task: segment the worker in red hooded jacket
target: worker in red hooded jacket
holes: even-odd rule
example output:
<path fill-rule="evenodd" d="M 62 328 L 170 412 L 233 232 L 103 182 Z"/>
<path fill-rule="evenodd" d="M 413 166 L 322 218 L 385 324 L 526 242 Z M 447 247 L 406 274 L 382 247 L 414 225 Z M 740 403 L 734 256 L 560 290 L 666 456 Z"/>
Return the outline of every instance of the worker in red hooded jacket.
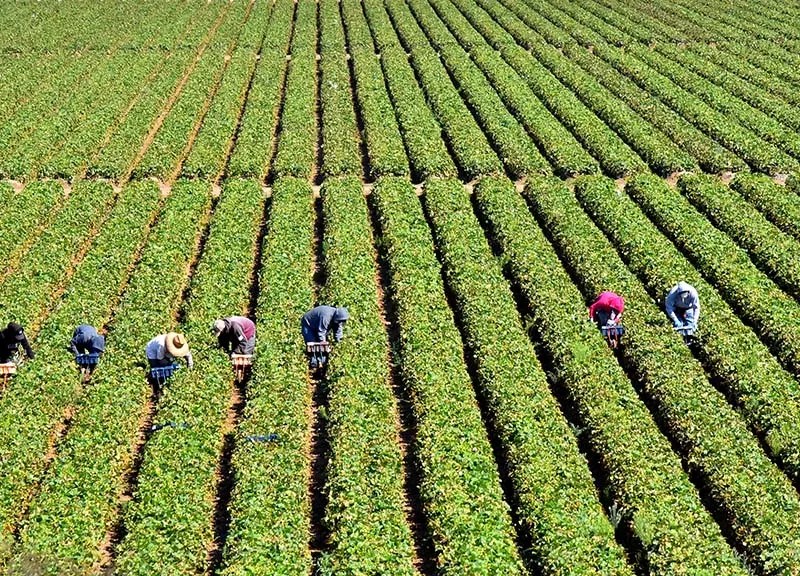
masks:
<path fill-rule="evenodd" d="M 624 307 L 624 299 L 616 293 L 609 291 L 603 291 L 597 298 L 588 308 L 589 318 L 597 323 L 599 328 L 616 325 L 620 323 Z"/>

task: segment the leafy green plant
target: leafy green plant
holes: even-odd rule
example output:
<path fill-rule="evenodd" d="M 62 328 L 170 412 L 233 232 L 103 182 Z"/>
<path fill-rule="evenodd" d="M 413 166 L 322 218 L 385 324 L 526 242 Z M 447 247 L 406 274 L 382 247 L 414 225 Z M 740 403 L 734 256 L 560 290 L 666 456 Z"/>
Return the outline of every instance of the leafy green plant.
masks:
<path fill-rule="evenodd" d="M 423 91 L 418 84 L 413 70 L 394 30 L 382 3 L 376 0 L 366 0 L 363 4 L 367 20 L 372 33 L 376 48 L 380 51 L 380 60 L 389 95 L 395 110 L 398 123 L 408 155 L 414 177 L 419 180 L 434 176 L 454 176 L 457 170 L 442 138 L 442 128 L 427 105 Z"/>
<path fill-rule="evenodd" d="M 800 470 L 800 419 L 800 389 L 795 379 L 783 369 L 769 350 L 758 338 L 734 313 L 716 290 L 702 276 L 668 239 L 663 236 L 629 197 L 618 193 L 612 181 L 603 178 L 578 180 L 575 191 L 579 201 L 598 227 L 603 230 L 629 268 L 638 276 L 654 300 L 661 303 L 672 286 L 679 280 L 687 281 L 697 289 L 702 298 L 702 319 L 698 353 L 705 367 L 745 416 L 750 426 L 760 434 L 774 457 L 791 477 L 797 477 Z"/>
<path fill-rule="evenodd" d="M 6 275 L 16 270 L 17 265 L 26 250 L 47 227 L 61 208 L 64 201 L 64 191 L 62 186 L 56 182 L 31 182 L 18 195 L 8 196 L 3 208 L 3 216 L 0 220 L 0 260 L 3 264 L 0 268 L 0 286 Z M 4 191 L 12 190 L 9 185 Z"/>
<path fill-rule="evenodd" d="M 454 297 L 455 310 L 459 316 L 469 356 L 474 363 L 481 397 L 504 454 L 516 515 L 534 547 L 524 555 L 545 574 L 632 574 L 620 547 L 614 542 L 613 527 L 600 506 L 590 473 L 583 456 L 578 452 L 574 437 L 550 391 L 544 371 L 537 361 L 533 347 L 518 315 L 511 291 L 472 211 L 468 195 L 461 185 L 447 182 L 427 185 L 425 203 L 432 217 L 433 229 L 448 286 Z M 416 199 L 407 189 L 404 203 L 383 211 L 388 222 L 397 217 L 391 213 L 407 214 L 406 221 L 414 213 L 408 203 Z M 476 194 L 482 195 L 485 187 L 506 186 L 506 179 L 489 177 L 479 181 Z M 402 245 L 419 246 L 423 244 L 418 238 L 408 236 L 395 241 L 394 248 L 401 252 Z M 425 225 L 421 212 L 412 222 L 419 228 Z"/>
<path fill-rule="evenodd" d="M 486 574 L 498 569 L 505 574 L 522 574 L 522 568 L 507 505 L 503 498 L 498 475 L 468 372 L 465 366 L 461 339 L 448 306 L 433 242 L 421 206 L 408 182 L 396 178 L 378 181 L 375 191 L 375 204 L 388 271 L 391 298 L 396 310 L 398 328 L 397 355 L 405 393 L 409 399 L 416 431 L 416 440 L 412 446 L 420 474 L 419 491 L 441 574 Z M 426 183 L 426 194 L 447 195 L 464 188 L 456 180 L 443 180 Z M 429 211 L 440 218 L 439 209 L 431 207 Z"/>
<path fill-rule="evenodd" d="M 291 0 L 278 0 L 272 10 L 269 22 L 266 27 L 261 52 L 255 70 L 239 124 L 234 146 L 230 154 L 226 176 L 231 177 L 249 177 L 264 180 L 267 174 L 273 146 L 273 139 L 279 119 L 278 111 L 287 67 L 287 53 L 293 28 L 292 21 L 295 10 L 295 3 Z"/>
<path fill-rule="evenodd" d="M 766 219 L 757 209 L 746 202 L 737 194 L 712 177 L 701 175 L 684 175 L 679 180 L 678 187 L 682 194 L 717 227 L 724 231 L 739 245 L 746 250 L 755 263 L 788 293 L 800 299 L 800 245 L 797 240 L 782 231 Z"/>
<path fill-rule="evenodd" d="M 400 41 L 410 54 L 411 63 L 418 76 L 428 104 L 442 127 L 450 149 L 460 169 L 469 178 L 502 171 L 502 163 L 490 145 L 487 136 L 483 133 L 453 84 L 437 54 L 426 40 L 424 32 L 420 29 L 407 7 L 398 3 L 386 3 L 386 8 L 395 27 Z M 490 113 L 486 108 L 487 103 L 483 102 L 484 121 Z M 522 170 L 518 162 L 531 162 L 517 159 L 516 171 Z M 477 97 L 473 89 L 467 88 L 467 92 Z M 502 155 L 507 156 L 509 152 L 507 145 Z M 522 139 L 528 141 L 527 135 L 521 134 Z M 471 101 L 474 109 L 476 101 L 473 97 Z M 495 128 L 499 128 L 495 119 Z M 501 111 L 503 106 L 498 102 Z M 472 77 L 473 82 L 478 78 Z"/>
<path fill-rule="evenodd" d="M 255 572 L 293 576 L 306 576 L 312 567 L 309 546 L 310 503 L 308 496 L 311 391 L 308 381 L 307 364 L 299 331 L 299 319 L 314 303 L 313 283 L 314 217 L 313 194 L 309 184 L 304 180 L 288 177 L 277 180 L 273 186 L 269 212 L 268 233 L 264 239 L 259 277 L 259 294 L 255 312 L 258 330 L 252 377 L 248 384 L 246 405 L 235 435 L 231 464 L 236 476 L 229 506 L 231 521 L 223 555 L 221 574 L 228 576 L 248 575 Z M 277 444 L 251 441 L 253 437 L 277 434 Z"/>
<path fill-rule="evenodd" d="M 352 0 L 344 0 L 340 3 L 347 37 L 347 45 L 353 64 L 353 73 L 355 85 L 355 94 L 364 126 L 363 133 L 368 156 L 370 177 L 374 179 L 387 175 L 405 176 L 409 174 L 410 169 L 396 117 L 385 84 L 380 62 L 375 53 L 372 39 L 360 4 Z"/>
<path fill-rule="evenodd" d="M 65 348 L 76 326 L 85 323 L 101 328 L 110 321 L 114 308 L 134 269 L 135 259 L 145 240 L 160 197 L 158 189 L 153 182 L 131 184 L 126 187 L 86 256 L 76 269 L 66 288 L 64 295 L 35 335 L 33 343 L 37 356 L 24 366 L 0 400 L 0 468 L 2 475 L 0 482 L 0 521 L 6 528 L 1 539 L 7 543 L 45 470 L 50 442 L 64 416 L 84 392 L 73 360 Z"/>
<path fill-rule="evenodd" d="M 667 439 L 663 436 L 594 324 L 587 321 L 584 298 L 575 286 L 525 204 L 509 181 L 502 185 L 478 187 L 476 206 L 502 253 L 503 261 L 532 317 L 532 325 L 543 350 L 552 360 L 555 368 L 553 377 L 568 399 L 588 447 L 602 473 L 600 480 L 623 529 L 652 572 L 669 572 L 676 567 L 699 574 L 746 574 L 745 570 L 729 547 L 682 468 Z M 540 180 L 537 185 L 564 186 L 559 180 Z"/>
<path fill-rule="evenodd" d="M 612 290 L 624 296 L 626 304 L 624 344 L 620 348 L 620 359 L 631 373 L 634 384 L 651 406 L 657 419 L 691 470 L 702 480 L 704 491 L 722 512 L 723 523 L 753 562 L 768 571 L 781 571 L 800 562 L 800 501 L 792 484 L 769 460 L 743 420 L 711 384 L 664 314 L 625 266 L 608 242 L 578 205 L 573 195 L 565 186 L 533 181 L 526 186 L 525 195 L 587 301 L 603 290 Z"/>
<path fill-rule="evenodd" d="M 322 189 L 323 223 L 323 253 L 326 282 L 320 295 L 322 303 L 347 307 L 351 317 L 347 323 L 344 340 L 334 345 L 324 383 L 327 394 L 327 425 L 330 448 L 325 490 L 328 496 L 324 521 L 330 535 L 330 550 L 324 552 L 320 561 L 320 572 L 325 575 L 376 573 L 404 575 L 413 574 L 411 534 L 403 512 L 404 503 L 402 461 L 396 426 L 397 410 L 390 385 L 387 360 L 388 338 L 381 319 L 375 278 L 377 271 L 369 218 L 360 179 L 353 177 L 326 180 Z"/>
<path fill-rule="evenodd" d="M 456 38 L 439 19 L 426 2 L 412 2 L 409 6 L 434 48 L 438 51 L 443 64 L 457 84 L 461 94 L 497 151 L 507 171 L 518 178 L 530 173 L 551 174 L 550 165 L 541 154 L 523 127 L 505 107 L 500 97 L 481 71 L 471 60 L 468 54 L 460 47 Z"/>
<path fill-rule="evenodd" d="M 291 60 L 288 65 L 284 101 L 277 143 L 277 152 L 271 169 L 273 177 L 291 176 L 310 179 L 314 170 L 317 140 L 316 93 L 317 78 L 316 49 L 317 28 L 316 3 L 299 2 L 297 6 L 294 31 L 291 46 Z"/>
<path fill-rule="evenodd" d="M 0 317 L 20 322 L 24 326 L 36 321 L 68 279 L 92 242 L 94 234 L 101 229 L 105 221 L 105 214 L 117 198 L 110 184 L 99 182 L 84 182 L 75 185 L 68 198 L 63 201 L 63 206 L 50 221 L 49 225 L 19 259 L 15 272 L 0 282 Z M 54 199 L 61 195 L 61 186 L 56 183 L 45 183 L 39 190 L 44 198 Z"/>
<path fill-rule="evenodd" d="M 263 192 L 257 183 L 250 181 L 232 181 L 225 185 L 215 209 L 202 257 L 190 283 L 183 324 L 180 328 L 190 342 L 193 354 L 202 365 L 202 369 L 178 372 L 165 388 L 153 416 L 153 423 L 177 422 L 188 427 L 164 428 L 153 433 L 146 443 L 135 491 L 124 511 L 125 536 L 119 544 L 115 567 L 127 575 L 186 574 L 204 569 L 207 562 L 207 551 L 214 544 L 215 532 L 213 523 L 217 485 L 224 480 L 218 477 L 218 468 L 224 440 L 227 412 L 230 408 L 233 374 L 229 357 L 219 349 L 209 327 L 216 318 L 232 315 L 245 315 L 249 299 L 255 247 L 263 210 Z"/>
<path fill-rule="evenodd" d="M 346 57 L 345 39 L 337 0 L 321 0 L 319 4 L 320 18 L 320 91 L 322 122 L 322 144 L 323 150 L 321 171 L 324 177 L 361 175 L 362 170 L 359 143 L 360 136 L 355 114 L 354 99 L 350 86 L 350 75 Z"/>
<path fill-rule="evenodd" d="M 14 564 L 27 558 L 38 558 L 42 563 L 45 574 L 62 574 L 71 570 L 84 571 L 101 562 L 101 546 L 118 518 L 120 501 L 126 488 L 126 479 L 133 463 L 134 449 L 147 413 L 152 387 L 145 378 L 144 346 L 150 338 L 171 328 L 181 300 L 188 270 L 206 220 L 211 198 L 208 185 L 203 183 L 178 182 L 173 188 L 128 286 L 116 310 L 102 366 L 92 378 L 92 384 L 77 401 L 69 431 L 59 444 L 57 453 L 20 529 Z"/>

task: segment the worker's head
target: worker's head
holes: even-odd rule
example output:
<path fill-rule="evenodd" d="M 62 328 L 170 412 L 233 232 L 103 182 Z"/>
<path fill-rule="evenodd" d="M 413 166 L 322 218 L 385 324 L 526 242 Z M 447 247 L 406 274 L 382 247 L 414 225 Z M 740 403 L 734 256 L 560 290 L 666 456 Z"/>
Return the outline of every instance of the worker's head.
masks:
<path fill-rule="evenodd" d="M 25 339 L 24 331 L 22 326 L 15 322 L 11 322 L 7 325 L 6 329 L 8 333 L 14 336 L 17 341 L 21 341 Z"/>
<path fill-rule="evenodd" d="M 214 333 L 215 337 L 219 337 L 221 333 L 226 329 L 226 322 L 222 319 L 216 319 L 212 325 L 212 332 Z"/>
<path fill-rule="evenodd" d="M 348 311 L 346 307 L 337 307 L 335 312 L 333 316 L 333 321 L 340 324 L 345 322 L 349 319 L 349 315 Z"/>
<path fill-rule="evenodd" d="M 185 357 L 189 352 L 189 347 L 187 339 L 183 334 L 171 332 L 166 335 L 165 342 L 165 346 L 169 354 L 174 357 Z"/>
<path fill-rule="evenodd" d="M 105 340 L 104 336 L 97 334 L 91 338 L 90 346 L 92 353 L 100 353 L 104 352 L 105 348 Z"/>

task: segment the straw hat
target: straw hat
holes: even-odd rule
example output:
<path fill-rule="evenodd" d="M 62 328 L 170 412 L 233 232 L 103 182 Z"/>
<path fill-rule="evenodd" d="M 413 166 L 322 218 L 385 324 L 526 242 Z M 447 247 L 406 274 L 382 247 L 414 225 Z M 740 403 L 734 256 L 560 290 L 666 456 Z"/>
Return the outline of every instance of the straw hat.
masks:
<path fill-rule="evenodd" d="M 166 334 L 165 341 L 166 350 L 172 357 L 183 357 L 187 355 L 189 351 L 189 346 L 186 337 L 180 333 L 171 332 Z"/>

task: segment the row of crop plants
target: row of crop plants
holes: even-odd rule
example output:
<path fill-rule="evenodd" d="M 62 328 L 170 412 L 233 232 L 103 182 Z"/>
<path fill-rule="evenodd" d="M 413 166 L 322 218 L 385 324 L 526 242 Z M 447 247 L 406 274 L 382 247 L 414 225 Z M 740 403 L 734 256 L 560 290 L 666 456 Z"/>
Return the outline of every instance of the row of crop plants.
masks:
<path fill-rule="evenodd" d="M 154 96 L 151 92 L 164 69 L 169 67 L 174 60 L 184 54 L 185 49 L 176 49 L 163 54 L 158 63 L 130 90 L 122 90 L 116 87 L 108 93 L 100 106 L 94 109 L 88 117 L 82 118 L 78 129 L 72 131 L 59 145 L 51 150 L 47 158 L 42 161 L 36 170 L 37 176 L 68 178 L 78 175 L 85 171 L 86 165 L 97 152 L 111 142 L 111 136 L 124 121 L 141 99 Z M 176 45 L 180 46 L 208 24 L 206 20 L 213 11 L 207 6 L 194 12 L 188 11 L 169 20 L 169 25 L 164 25 L 164 34 L 168 37 L 173 38 Z M 130 57 L 136 60 L 127 67 L 138 69 L 141 64 L 138 60 L 147 61 L 137 52 L 133 52 Z M 119 82 L 129 82 L 128 74 L 122 74 L 125 78 Z"/>
<path fill-rule="evenodd" d="M 741 101 L 732 101 L 728 94 L 712 88 L 717 99 L 702 98 L 697 90 L 686 84 L 685 74 L 691 74 L 645 47 L 637 47 L 635 42 L 625 52 L 612 45 L 619 31 L 610 29 L 600 18 L 589 19 L 586 12 L 565 1 L 555 5 L 545 4 L 538 0 L 503 0 L 503 4 L 530 27 L 536 26 L 529 12 L 532 8 L 569 33 L 583 46 L 590 47 L 594 53 L 685 117 L 710 136 L 739 155 L 755 169 L 766 172 L 797 170 L 797 161 L 786 153 L 795 149 L 791 135 L 765 115 Z M 482 4 L 493 0 L 482 0 Z M 728 102 L 723 108 L 722 101 Z M 753 121 L 757 116 L 760 122 Z M 591 25 L 584 23 L 589 20 Z"/>
<path fill-rule="evenodd" d="M 203 119 L 231 60 L 231 56 L 242 29 L 254 23 L 258 25 L 261 19 L 252 13 L 269 15 L 270 5 L 254 7 L 252 3 L 237 2 L 233 5 L 216 34 L 205 47 L 200 48 L 196 61 L 187 69 L 188 79 L 184 78 L 175 88 L 175 102 L 161 110 L 158 118 L 164 118 L 157 130 L 140 159 L 133 159 L 136 163 L 131 175 L 136 178 L 155 176 L 170 182 L 180 171 L 181 165 L 195 137 Z"/>
<path fill-rule="evenodd" d="M 674 565 L 693 573 L 742 574 L 746 572 L 707 511 L 666 438 L 662 436 L 652 416 L 594 325 L 585 319 L 585 301 L 520 196 L 509 182 L 502 179 L 485 179 L 476 188 L 476 206 L 499 248 L 510 276 L 531 316 L 533 327 L 543 351 L 557 368 L 552 375 L 556 385 L 568 400 L 590 453 L 596 461 L 621 530 L 626 533 L 636 558 L 652 572 L 669 572 Z M 537 189 L 564 185 L 559 181 L 537 181 Z"/>
<path fill-rule="evenodd" d="M 725 233 L 718 230 L 678 192 L 654 176 L 643 176 L 630 184 L 626 190 L 648 216 L 693 263 L 708 281 L 713 284 L 737 314 L 755 330 L 789 371 L 796 375 L 800 374 L 800 333 L 800 308 L 795 300 L 782 291 L 769 277 L 758 269 L 744 252 Z"/>
<path fill-rule="evenodd" d="M 425 84 L 434 74 L 442 78 L 449 72 L 465 103 L 472 112 L 499 156 L 507 172 L 518 178 L 530 173 L 550 173 L 550 166 L 524 128 L 505 107 L 500 97 L 480 70 L 460 47 L 455 39 L 430 11 L 421 11 L 419 3 L 411 3 L 408 8 L 397 3 L 389 3 L 390 10 L 405 42 L 420 54 L 425 67 L 417 67 L 420 71 L 427 70 L 431 73 L 419 74 Z M 471 133 L 456 126 L 451 130 L 467 141 L 472 141 Z M 429 92 L 444 98 L 449 96 L 433 85 Z M 423 31 L 414 24 L 409 8 L 413 10 Z M 434 49 L 439 52 L 442 63 L 437 65 Z M 456 149 L 456 143 L 451 137 L 451 148 Z M 479 173 L 487 173 L 486 168 Z M 453 114 L 456 118 L 462 114 Z M 426 33 L 430 44 L 425 39 Z"/>
<path fill-rule="evenodd" d="M 705 46 L 693 46 L 682 48 L 658 42 L 659 34 L 670 33 L 668 26 L 628 7 L 621 5 L 614 0 L 607 0 L 603 3 L 591 0 L 582 7 L 631 37 L 645 44 L 653 43 L 656 51 L 691 70 L 762 111 L 796 129 L 800 120 L 800 113 L 786 102 L 797 103 L 797 97 L 781 79 L 769 76 L 740 59 L 731 55 L 718 62 L 706 57 L 708 51 Z M 774 96 L 772 92 L 777 92 L 782 98 Z M 780 26 L 781 22 L 774 22 L 775 26 Z M 617 3 L 610 6 L 606 5 L 611 2 Z M 708 84 L 702 83 L 706 88 Z"/>
<path fill-rule="evenodd" d="M 503 469 L 511 488 L 508 498 L 528 549 L 523 550 L 523 558 L 529 566 L 538 566 L 545 574 L 572 574 L 579 573 L 630 574 L 624 554 L 614 541 L 614 529 L 603 511 L 584 457 L 579 453 L 574 437 L 549 389 L 547 380 L 518 314 L 513 297 L 472 210 L 468 195 L 460 183 L 454 180 L 428 181 L 425 187 L 424 201 L 446 280 L 460 324 L 467 354 L 475 372 L 475 383 L 491 435 L 497 439 Z M 395 199 L 397 215 L 384 209 L 387 225 L 396 219 L 423 237 L 428 236 L 423 215 L 410 190 L 401 188 L 403 195 Z M 406 235 L 403 243 L 433 261 L 431 283 L 436 277 L 434 255 L 429 243 Z M 446 310 L 446 302 L 439 296 L 440 305 Z M 430 300 L 424 292 L 420 292 L 421 299 Z M 455 333 L 446 337 L 458 341 Z"/>
<path fill-rule="evenodd" d="M 347 306 L 352 318 L 347 327 L 345 340 L 337 345 L 324 378 L 318 385 L 324 387 L 326 412 L 325 417 L 328 457 L 324 477 L 326 498 L 323 522 L 327 537 L 316 563 L 322 574 L 353 574 L 377 572 L 388 574 L 413 574 L 412 538 L 405 516 L 403 456 L 399 443 L 397 406 L 390 383 L 389 342 L 382 318 L 376 277 L 377 265 L 368 212 L 360 178 L 362 167 L 359 145 L 360 136 L 354 109 L 342 16 L 339 3 L 333 0 L 320 0 L 319 4 L 320 92 L 322 162 L 320 172 L 325 179 L 322 189 L 322 249 L 325 283 L 320 292 L 321 302 L 337 306 Z"/>
<path fill-rule="evenodd" d="M 380 54 L 380 60 L 389 96 L 393 105 L 414 178 L 420 181 L 433 176 L 452 176 L 458 172 L 442 137 L 442 129 L 428 106 L 423 92 L 418 83 L 405 51 L 397 38 L 385 9 L 379 0 L 366 0 L 362 3 L 351 0 L 343 0 L 343 10 L 349 26 L 357 26 L 363 30 L 365 17 L 376 49 Z"/>
<path fill-rule="evenodd" d="M 415 434 L 410 448 L 419 468 L 419 492 L 428 534 L 421 536 L 432 540 L 434 560 L 444 574 L 485 574 L 497 569 L 506 574 L 524 573 L 507 504 L 504 499 L 496 466 L 464 360 L 460 336 L 454 324 L 452 312 L 448 307 L 432 241 L 421 209 L 409 182 L 397 179 L 382 179 L 376 185 L 374 202 L 387 268 L 391 300 L 396 311 L 398 328 L 397 359 L 405 393 L 409 400 Z"/>
<path fill-rule="evenodd" d="M 308 492 L 311 390 L 308 382 L 307 361 L 299 339 L 299 319 L 314 303 L 313 281 L 314 217 L 313 195 L 310 185 L 304 180 L 288 177 L 275 181 L 269 201 L 268 233 L 264 239 L 258 281 L 259 290 L 255 313 L 259 325 L 252 377 L 247 384 L 246 403 L 235 437 L 231 465 L 235 478 L 229 506 L 230 524 L 223 552 L 221 575 L 233 576 L 257 573 L 299 576 L 308 574 L 311 566 L 309 546 L 310 505 Z M 273 442 L 265 442 L 271 433 L 275 435 Z"/>
<path fill-rule="evenodd" d="M 202 121 L 202 125 L 191 143 L 191 150 L 185 158 L 180 172 L 183 177 L 200 177 L 216 181 L 222 176 L 233 145 L 237 127 L 241 118 L 268 29 L 272 25 L 274 5 L 270 4 L 266 8 L 259 5 L 254 5 L 246 24 L 241 31 L 234 50 Z"/>
<path fill-rule="evenodd" d="M 295 23 L 291 44 L 291 57 L 286 75 L 285 92 L 277 139 L 275 156 L 270 170 L 272 178 L 276 179 L 285 176 L 291 176 L 307 179 L 313 174 L 317 155 L 317 65 L 316 61 L 317 41 L 317 4 L 313 2 L 299 2 L 296 8 Z"/>
<path fill-rule="evenodd" d="M 599 162 L 604 171 L 619 176 L 645 169 L 646 165 L 639 155 L 585 105 L 580 99 L 529 52 L 517 44 L 512 36 L 496 23 L 478 5 L 459 2 L 458 8 L 435 1 L 440 13 L 454 32 L 467 29 L 467 34 L 474 37 L 462 20 L 459 26 L 456 22 L 457 10 L 463 11 L 491 47 L 499 51 L 502 58 L 521 78 L 550 111 Z M 508 12 L 503 9 L 502 15 L 507 16 Z M 461 33 L 456 33 L 462 43 Z"/>
<path fill-rule="evenodd" d="M 132 500 L 125 508 L 123 520 L 125 535 L 119 545 L 115 566 L 126 574 L 185 574 L 203 571 L 207 566 L 207 556 L 216 536 L 214 523 L 219 462 L 232 390 L 233 373 L 229 357 L 218 348 L 209 327 L 216 318 L 232 315 L 247 315 L 255 248 L 263 213 L 264 194 L 258 183 L 246 181 L 227 182 L 216 206 L 201 260 L 192 278 L 180 328 L 190 343 L 199 368 L 178 373 L 165 388 L 153 416 L 154 426 L 164 426 L 147 440 Z"/>
<path fill-rule="evenodd" d="M 726 394 L 740 410 L 752 428 L 762 435 L 766 447 L 793 479 L 797 476 L 800 457 L 798 409 L 800 390 L 794 378 L 782 369 L 767 347 L 759 341 L 757 335 L 738 318 L 721 296 L 702 276 L 668 239 L 663 236 L 629 197 L 618 194 L 613 182 L 603 178 L 578 181 L 575 191 L 578 200 L 597 226 L 603 230 L 629 268 L 636 274 L 654 300 L 660 302 L 678 279 L 690 282 L 703 296 L 703 331 L 699 343 L 700 357 L 709 373 L 723 386 Z"/>
<path fill-rule="evenodd" d="M 525 47 L 530 49 L 535 57 L 545 66 L 593 112 L 612 129 L 656 171 L 660 173 L 669 173 L 676 170 L 690 168 L 695 165 L 693 159 L 685 152 L 681 150 L 654 126 L 640 116 L 626 104 L 556 49 L 547 45 L 542 37 L 527 29 L 525 35 Z M 456 12 L 455 8 L 443 6 L 440 2 L 440 14 L 446 18 L 448 14 Z M 594 123 L 598 130 L 602 127 L 595 118 Z"/>
<path fill-rule="evenodd" d="M 321 117 L 322 164 L 320 168 L 320 177 L 327 178 L 348 175 L 359 175 L 363 169 L 359 144 L 360 138 L 354 106 L 354 96 L 351 90 L 350 73 L 346 57 L 346 47 L 345 36 L 338 2 L 331 0 L 320 0 L 318 4 L 319 10 L 319 43 L 320 61 L 319 68 L 320 82 L 319 93 Z"/>
<path fill-rule="evenodd" d="M 347 306 L 351 316 L 342 342 L 336 345 L 323 382 L 327 401 L 326 423 L 329 453 L 324 488 L 327 499 L 323 520 L 328 536 L 318 561 L 321 574 L 357 574 L 361 573 L 412 574 L 412 539 L 404 514 L 402 457 L 396 425 L 397 409 L 389 379 L 389 343 L 381 317 L 376 280 L 376 263 L 368 213 L 360 180 L 354 176 L 326 180 L 322 189 L 323 235 L 322 246 L 326 280 L 321 292 L 321 302 L 337 306 Z"/>
<path fill-rule="evenodd" d="M 60 574 L 72 571 L 87 572 L 108 560 L 106 549 L 118 520 L 120 503 L 126 489 L 143 425 L 147 423 L 149 405 L 155 401 L 152 387 L 146 379 L 143 347 L 151 337 L 172 328 L 182 300 L 188 272 L 210 209 L 211 201 L 209 185 L 197 182 L 179 182 L 173 188 L 124 295 L 118 306 L 110 332 L 105 356 L 89 387 L 74 405 L 74 416 L 64 438 L 55 444 L 55 456 L 30 504 L 28 515 L 20 525 L 13 563 L 17 566 L 35 560 L 44 574 Z"/>
<path fill-rule="evenodd" d="M 787 189 L 791 190 L 793 182 L 789 181 L 785 187 L 781 186 L 767 176 L 743 173 L 738 175 L 731 184 L 731 188 L 737 192 L 740 197 L 751 204 L 771 222 L 784 232 L 797 240 L 800 240 L 800 197 L 796 194 L 787 194 Z"/>
<path fill-rule="evenodd" d="M 42 232 L 17 260 L 15 269 L 0 281 L 0 316 L 20 322 L 30 330 L 35 327 L 36 319 L 49 307 L 63 289 L 66 282 L 92 243 L 94 235 L 103 227 L 107 215 L 117 196 L 110 184 L 99 182 L 81 182 L 75 186 L 61 208 Z M 59 183 L 44 183 L 56 194 L 62 190 Z"/>
<path fill-rule="evenodd" d="M 30 244 L 34 242 L 58 212 L 64 200 L 65 193 L 63 187 L 58 182 L 33 182 L 26 186 L 20 193 L 9 196 L 3 207 L 2 219 L 0 221 L 0 259 L 3 263 L 0 269 L 0 283 L 12 272 L 16 270 L 18 262 L 27 251 Z"/>
<path fill-rule="evenodd" d="M 184 37 L 183 42 L 194 49 L 176 51 L 149 86 L 147 91 L 138 96 L 133 106 L 125 110 L 122 118 L 118 119 L 105 135 L 100 145 L 92 150 L 91 154 L 81 159 L 83 164 L 77 169 L 79 175 L 117 179 L 125 177 L 141 153 L 142 148 L 160 115 L 166 113 L 171 100 L 177 97 L 187 74 L 194 70 L 198 57 L 202 57 L 213 37 L 231 13 L 241 13 L 231 4 L 220 5 L 212 4 L 207 12 L 203 11 L 203 20 Z"/>
<path fill-rule="evenodd" d="M 664 104 L 621 74 L 601 59 L 596 57 L 584 48 L 579 46 L 575 42 L 564 30 L 537 13 L 526 10 L 526 22 L 531 29 L 527 30 L 518 25 L 511 28 L 523 41 L 534 32 L 544 38 L 582 68 L 595 80 L 599 82 L 645 119 L 660 130 L 681 148 L 687 151 L 706 171 L 717 172 L 743 165 L 742 161 L 716 143 Z M 480 14 L 482 8 L 459 1 L 458 6 L 467 14 L 472 14 L 471 18 L 476 26 L 482 26 L 489 34 L 492 27 Z M 440 11 L 441 16 L 453 18 L 450 11 Z"/>
<path fill-rule="evenodd" d="M 277 0 L 265 30 L 262 47 L 238 127 L 226 170 L 227 177 L 245 177 L 256 178 L 261 181 L 265 180 L 270 167 L 274 145 L 274 137 L 278 125 L 282 91 L 285 81 L 287 66 L 287 54 L 293 30 L 293 19 L 297 4 L 290 0 Z"/>
<path fill-rule="evenodd" d="M 674 334 L 667 318 L 619 258 L 610 244 L 581 209 L 571 192 L 564 186 L 528 183 L 525 195 L 587 301 L 603 290 L 612 290 L 625 295 L 627 333 L 619 354 L 620 360 L 633 377 L 642 395 L 650 404 L 656 418 L 692 471 L 701 479 L 701 488 L 721 512 L 722 524 L 753 562 L 767 571 L 788 568 L 800 561 L 800 537 L 797 533 L 800 500 L 790 482 L 769 460 L 743 420 L 709 382 L 700 363 L 695 361 L 680 337 Z"/>
<path fill-rule="evenodd" d="M 159 191 L 153 182 L 131 184 L 126 187 L 86 256 L 76 269 L 67 286 L 66 292 L 36 334 L 29 334 L 37 355 L 21 370 L 0 399 L 0 436 L 3 440 L 1 449 L 0 514 L 4 555 L 8 553 L 13 531 L 21 519 L 48 462 L 46 455 L 61 422 L 83 392 L 78 372 L 72 358 L 65 349 L 75 327 L 82 322 L 103 328 L 111 318 L 116 304 L 134 269 L 136 258 L 143 244 L 160 198 Z"/>
<path fill-rule="evenodd" d="M 399 127 L 385 83 L 381 63 L 377 57 L 371 35 L 362 10 L 361 3 L 354 0 L 343 0 L 339 5 L 345 30 L 348 50 L 352 67 L 354 94 L 363 128 L 362 136 L 368 159 L 368 177 L 374 180 L 386 175 L 406 176 L 410 173 L 410 169 Z"/>
<path fill-rule="evenodd" d="M 439 124 L 457 164 L 466 178 L 474 178 L 481 174 L 503 171 L 503 164 L 490 144 L 486 134 L 482 131 L 472 114 L 448 75 L 447 71 L 432 48 L 425 39 L 424 32 L 419 28 L 405 5 L 390 1 L 384 7 L 391 20 L 390 26 L 395 28 L 386 28 L 385 33 L 399 41 L 402 48 L 410 53 L 410 62 L 426 98 L 427 103 Z M 515 170 L 520 168 L 521 157 L 513 161 L 517 164 Z M 468 90 L 476 96 L 475 90 Z M 523 132 L 520 137 L 527 139 Z M 475 101 L 470 102 L 474 107 Z"/>
<path fill-rule="evenodd" d="M 6 151 L 0 163 L 0 172 L 18 177 L 36 177 L 40 172 L 40 167 L 56 152 L 69 136 L 95 125 L 99 109 L 106 106 L 108 101 L 113 104 L 118 114 L 121 103 L 127 102 L 159 68 L 165 57 L 164 53 L 152 51 L 140 54 L 121 49 L 96 67 L 86 81 L 71 88 L 71 97 L 59 101 L 56 113 L 37 123 L 36 130 L 31 134 L 15 142 L 15 147 Z M 182 27 L 168 27 L 165 31 L 154 25 L 153 21 L 162 18 L 166 20 L 182 19 L 170 9 L 145 15 L 151 20 L 147 23 L 138 22 L 138 27 L 128 34 L 132 37 L 143 37 L 150 41 L 155 39 L 168 44 L 174 41 L 174 36 L 182 32 Z"/>

